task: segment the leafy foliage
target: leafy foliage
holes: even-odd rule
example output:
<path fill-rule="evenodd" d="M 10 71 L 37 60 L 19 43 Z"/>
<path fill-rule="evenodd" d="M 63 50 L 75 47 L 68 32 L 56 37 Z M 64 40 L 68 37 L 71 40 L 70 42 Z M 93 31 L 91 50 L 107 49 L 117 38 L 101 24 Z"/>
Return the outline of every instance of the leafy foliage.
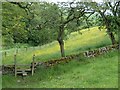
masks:
<path fill-rule="evenodd" d="M 109 26 L 109 32 L 111 32 L 117 34 L 120 27 L 119 28 L 120 21 L 119 23 L 120 15 L 119 2 L 116 2 L 112 4 L 109 2 L 103 3 L 89 2 L 71 2 L 53 3 L 43 2 L 35 3 L 31 3 L 28 5 L 24 2 L 19 3 L 13 2 L 12 3 L 8 2 L 4 2 L 2 6 L 3 6 L 3 17 L 2 28 L 3 42 L 4 46 L 8 45 L 8 43 L 12 43 L 9 45 L 11 46 L 15 43 L 26 43 L 30 45 L 40 45 L 51 42 L 55 40 L 58 40 L 58 38 L 65 39 L 71 32 L 78 31 L 81 29 L 87 28 L 95 26 L 100 26 L 100 28 L 102 28 L 107 25 L 106 24 L 105 19 L 100 15 L 104 14 L 105 17 L 109 23 L 108 27 L 105 28 L 108 28 Z M 63 31 L 59 29 L 62 27 Z"/>

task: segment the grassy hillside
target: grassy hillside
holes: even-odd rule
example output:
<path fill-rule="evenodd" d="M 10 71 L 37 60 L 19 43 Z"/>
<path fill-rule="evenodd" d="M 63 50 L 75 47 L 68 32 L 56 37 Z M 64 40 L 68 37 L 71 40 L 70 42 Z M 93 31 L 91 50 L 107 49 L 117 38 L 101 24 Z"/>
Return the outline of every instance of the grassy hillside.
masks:
<path fill-rule="evenodd" d="M 2 83 L 4 88 L 25 88 L 62 88 L 117 88 L 118 86 L 118 55 L 117 51 L 113 51 L 109 53 L 95 58 L 85 59 L 80 60 L 80 58 L 79 58 L 68 63 L 57 65 L 53 67 L 49 68 L 44 68 L 40 67 L 35 73 L 34 76 L 29 75 L 23 79 L 21 78 L 23 77 L 19 76 L 16 78 L 12 75 L 4 75 L 3 78 L 3 83 Z"/>
<path fill-rule="evenodd" d="M 70 33 L 72 34 L 67 37 L 70 39 L 65 40 L 65 51 L 66 55 L 72 54 L 84 51 L 85 50 L 93 49 L 97 48 L 111 44 L 111 43 L 107 35 L 106 34 L 105 30 L 100 31 L 99 29 L 98 31 L 98 27 L 92 27 L 94 28 L 90 28 L 90 30 L 86 29 L 82 30 L 82 35 L 77 32 Z M 19 53 L 17 55 L 17 62 L 22 63 L 30 63 L 32 60 L 33 53 L 34 54 L 36 55 L 36 59 L 34 60 L 39 61 L 43 61 L 55 58 L 59 58 L 61 55 L 60 56 L 60 51 L 59 46 L 57 41 L 55 41 L 49 44 L 44 45 L 40 47 L 30 48 L 26 51 L 24 48 L 19 49 L 18 51 Z M 13 64 L 13 56 L 15 52 L 15 49 L 13 49 L 9 51 L 7 57 L 4 57 L 4 52 L 3 55 L 3 64 Z"/>
<path fill-rule="evenodd" d="M 118 58 L 117 51 L 110 51 L 112 52 L 93 58 L 82 58 L 80 57 L 68 63 L 63 63 L 50 68 L 39 67 L 36 71 L 34 75 L 35 76 L 27 75 L 29 76 L 23 78 L 19 76 L 15 78 L 14 75 L 3 75 L 2 77 L 3 81 L 2 84 L 4 88 L 30 88 L 44 88 L 48 87 L 55 88 L 75 88 L 102 88 L 111 88 L 118 87 Z M 110 40 L 106 34 L 105 30 L 100 31 L 97 27 L 92 27 L 94 28 L 90 28 L 90 30 L 85 29 L 81 31 L 82 35 L 77 32 L 75 32 L 71 33 L 68 37 L 70 39 L 65 40 L 65 49 L 66 55 L 72 54 L 80 52 L 87 50 L 98 48 L 104 46 L 111 44 Z M 36 55 L 35 60 L 38 61 L 46 61 L 50 59 L 60 58 L 60 53 L 59 46 L 57 41 L 52 42 L 52 43 L 44 45 L 40 47 L 32 47 L 27 50 L 27 51 L 23 48 L 22 48 L 18 50 L 17 59 L 17 63 L 30 63 L 32 60 L 33 53 L 34 54 Z M 15 52 L 15 49 L 8 50 L 8 52 L 6 57 L 5 57 L 3 52 L 3 64 L 13 64 L 13 56 Z"/>

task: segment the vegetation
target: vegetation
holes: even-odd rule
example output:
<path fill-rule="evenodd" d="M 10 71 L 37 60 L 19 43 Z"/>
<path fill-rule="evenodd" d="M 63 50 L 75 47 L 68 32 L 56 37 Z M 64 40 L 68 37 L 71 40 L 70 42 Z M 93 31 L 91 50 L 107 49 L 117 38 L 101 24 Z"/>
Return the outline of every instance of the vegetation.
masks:
<path fill-rule="evenodd" d="M 2 40 L 2 45 L 3 49 L 1 50 L 2 54 L 2 61 L 4 65 L 14 64 L 14 55 L 16 54 L 17 63 L 24 64 L 30 64 L 32 61 L 32 56 L 35 55 L 35 61 L 41 62 L 62 57 L 73 54 L 76 54 L 85 51 L 95 49 L 109 45 L 113 45 L 118 43 L 120 44 L 118 35 L 120 27 L 120 1 L 100 3 L 94 2 L 79 2 L 73 1 L 71 2 L 61 2 L 57 3 L 41 2 L 3 2 L 2 5 L 3 6 L 2 13 L 3 17 L 2 24 Z M 117 70 L 118 70 L 117 50 L 113 50 L 113 51 L 97 57 L 86 59 L 88 58 L 77 57 L 79 58 L 75 59 L 68 63 L 62 63 L 49 68 L 42 67 L 40 66 L 35 72 L 34 76 L 29 75 L 26 77 L 20 77 L 22 76 L 15 77 L 11 74 L 5 75 L 2 76 L 3 82 L 3 88 L 8 88 L 12 87 L 13 88 L 43 88 L 49 87 L 54 88 L 59 88 L 63 87 L 68 88 L 96 88 L 100 87 L 104 88 L 108 87 L 110 88 L 114 88 L 118 87 L 117 81 L 118 74 Z"/>
<path fill-rule="evenodd" d="M 86 29 L 82 30 L 81 29 L 82 35 L 78 32 L 74 32 L 67 36 L 70 39 L 65 40 L 65 47 L 66 55 L 68 55 L 78 53 L 86 50 L 93 49 L 101 47 L 108 45 L 112 44 L 111 43 L 108 36 L 106 34 L 105 30 L 100 31 L 98 28 L 99 27 L 92 27 L 94 28 L 90 28 L 90 30 Z M 28 48 L 27 52 L 26 49 L 27 48 L 22 48 L 18 50 L 19 53 L 17 55 L 17 62 L 24 63 L 30 63 L 32 61 L 32 57 L 34 53 L 36 56 L 35 60 L 38 61 L 43 61 L 51 59 L 60 58 L 59 46 L 57 42 L 55 41 L 50 44 L 47 44 L 40 47 L 36 47 Z M 3 64 L 13 64 L 14 60 L 14 55 L 16 51 L 16 49 L 14 49 L 9 51 L 6 57 L 5 56 L 3 52 Z M 98 34 L 99 33 L 101 34 Z M 92 38 L 89 38 L 90 37 Z M 73 42 L 74 41 L 76 42 Z M 88 43 L 90 44 L 87 44 Z"/>
<path fill-rule="evenodd" d="M 19 76 L 16 78 L 12 75 L 4 75 L 3 78 L 3 88 L 40 88 L 77 88 L 117 88 L 118 86 L 118 66 L 118 56 L 116 51 L 112 52 L 108 53 L 110 54 L 105 54 L 105 55 L 94 58 L 88 59 L 82 59 L 81 61 L 79 57 L 77 60 L 72 60 L 71 62 L 67 63 L 60 64 L 50 68 L 45 68 L 39 67 L 41 68 L 37 69 L 33 77 L 30 75 L 26 77 L 25 76 L 23 80 L 21 76 Z"/>
<path fill-rule="evenodd" d="M 21 76 L 17 76 L 17 78 L 14 77 L 14 75 L 3 75 L 3 83 L 2 83 L 4 88 L 9 88 L 7 87 L 16 88 L 34 88 L 45 88 L 49 87 L 54 88 L 59 88 L 63 87 L 68 88 L 72 87 L 73 88 L 91 88 L 101 88 L 110 87 L 108 88 L 118 87 L 117 80 L 118 80 L 117 75 L 118 77 L 117 69 L 118 69 L 117 65 L 118 61 L 117 56 L 117 51 L 113 51 L 109 53 L 101 56 L 89 59 L 82 58 L 80 57 L 68 63 L 63 63 L 47 69 L 42 67 L 39 67 L 36 71 L 34 75 L 34 76 L 29 75 L 23 79 L 22 78 Z M 72 54 L 86 50 L 98 48 L 103 46 L 111 44 L 110 39 L 108 42 L 108 38 L 109 38 L 106 34 L 104 30 L 100 31 L 101 30 L 97 29 L 99 27 L 93 27 L 95 28 L 90 28 L 90 31 L 84 30 L 80 31 L 83 33 L 82 35 L 77 32 L 74 32 L 69 35 L 69 39 L 65 41 L 66 45 L 65 49 L 67 54 Z M 28 49 L 28 51 L 24 51 L 26 50 L 23 48 L 20 49 L 18 54 L 17 55 L 17 62 L 22 64 L 25 63 L 30 63 L 32 60 L 32 56 L 35 52 L 36 57 L 35 61 L 43 61 L 51 59 L 59 58 L 60 57 L 59 48 L 58 49 L 59 46 L 57 42 L 55 40 L 55 42 L 39 47 L 35 47 L 35 49 L 31 48 Z M 5 58 L 3 55 L 3 63 L 6 64 L 12 64 L 13 62 L 13 56 L 15 48 L 12 52 L 12 49 Z M 95 34 L 99 32 L 101 32 L 101 34 L 97 35 Z M 83 42 L 81 45 L 78 43 Z M 89 42 L 90 45 L 86 44 Z M 75 40 L 77 41 L 73 42 L 71 42 Z M 96 39 L 99 38 L 99 41 Z M 111 83 L 107 83 L 107 82 L 111 82 Z M 90 37 L 92 38 L 87 38 Z M 54 52 L 53 50 L 54 48 Z M 72 82 L 71 80 L 72 78 Z"/>
<path fill-rule="evenodd" d="M 97 21 L 107 28 L 107 34 L 108 34 L 110 39 L 111 39 L 112 44 L 113 44 L 117 43 L 116 39 L 115 39 L 114 32 L 117 32 L 115 34 L 118 34 L 117 31 L 118 31 L 120 27 L 119 23 L 119 7 L 118 7 L 120 2 L 116 2 L 112 4 L 107 2 L 105 3 L 100 4 L 95 2 L 87 3 L 89 2 L 67 2 L 55 4 L 56 3 L 39 2 L 41 3 L 25 3 L 15 2 L 11 2 L 9 3 L 3 3 L 3 41 L 9 43 L 11 43 L 11 45 L 14 43 L 26 43 L 32 45 L 39 45 L 51 42 L 54 40 L 57 40 L 59 44 L 61 53 L 61 56 L 65 56 L 64 44 L 65 34 L 67 34 L 67 35 L 71 32 L 79 30 L 79 28 L 83 27 L 85 28 L 89 28 L 89 27 L 94 25 L 95 24 L 94 20 L 92 23 L 89 18 L 93 15 L 97 15 L 94 13 L 97 13 L 99 17 L 96 18 L 96 17 L 92 19 L 98 20 Z M 21 12 L 17 13 L 16 14 L 16 10 L 21 10 Z M 81 24 L 85 22 L 86 20 L 86 26 Z M 109 9 L 111 13 L 107 13 L 107 12 Z M 3 46 L 8 45 L 3 43 Z M 13 16 L 10 18 L 9 14 Z M 10 8 L 8 7 L 9 5 L 10 7 Z M 13 8 L 16 7 L 16 9 Z M 98 21 L 101 20 L 103 21 Z"/>

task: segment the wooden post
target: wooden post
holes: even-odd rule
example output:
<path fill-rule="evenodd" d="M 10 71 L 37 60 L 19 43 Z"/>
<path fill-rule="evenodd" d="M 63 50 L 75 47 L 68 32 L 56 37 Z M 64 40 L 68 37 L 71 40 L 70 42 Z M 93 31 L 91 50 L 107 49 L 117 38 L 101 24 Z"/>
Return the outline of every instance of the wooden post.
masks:
<path fill-rule="evenodd" d="M 35 47 L 33 47 L 33 50 L 35 50 Z"/>
<path fill-rule="evenodd" d="M 27 52 L 27 48 L 26 46 L 26 50 Z"/>
<path fill-rule="evenodd" d="M 7 56 L 7 52 L 5 50 L 5 58 Z"/>
<path fill-rule="evenodd" d="M 18 47 L 16 50 L 16 55 L 18 52 Z"/>
<path fill-rule="evenodd" d="M 32 77 L 34 73 L 34 63 L 35 55 L 33 55 L 33 59 L 32 66 Z"/>
<path fill-rule="evenodd" d="M 17 65 L 16 60 L 16 53 L 14 56 L 14 60 L 15 72 L 15 78 L 17 75 L 17 68 L 16 65 L 17 67 L 16 63 Z"/>

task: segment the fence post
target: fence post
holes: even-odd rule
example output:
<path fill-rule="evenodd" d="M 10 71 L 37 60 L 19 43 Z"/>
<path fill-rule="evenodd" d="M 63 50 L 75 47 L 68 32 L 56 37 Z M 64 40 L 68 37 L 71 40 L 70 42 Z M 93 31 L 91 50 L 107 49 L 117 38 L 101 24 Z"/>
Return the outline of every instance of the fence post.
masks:
<path fill-rule="evenodd" d="M 32 66 L 32 77 L 34 73 L 34 63 L 35 55 L 33 55 L 33 59 Z"/>
<path fill-rule="evenodd" d="M 26 50 L 27 52 L 27 48 L 26 46 Z"/>
<path fill-rule="evenodd" d="M 15 78 L 17 75 L 17 66 L 16 68 L 17 64 L 16 59 L 16 53 L 14 56 L 14 60 L 15 72 Z"/>
<path fill-rule="evenodd" d="M 7 56 L 7 52 L 5 50 L 5 58 Z"/>
<path fill-rule="evenodd" d="M 35 47 L 31 47 L 33 48 L 34 51 L 35 49 Z"/>
<path fill-rule="evenodd" d="M 18 47 L 16 50 L 16 55 L 18 52 Z"/>

